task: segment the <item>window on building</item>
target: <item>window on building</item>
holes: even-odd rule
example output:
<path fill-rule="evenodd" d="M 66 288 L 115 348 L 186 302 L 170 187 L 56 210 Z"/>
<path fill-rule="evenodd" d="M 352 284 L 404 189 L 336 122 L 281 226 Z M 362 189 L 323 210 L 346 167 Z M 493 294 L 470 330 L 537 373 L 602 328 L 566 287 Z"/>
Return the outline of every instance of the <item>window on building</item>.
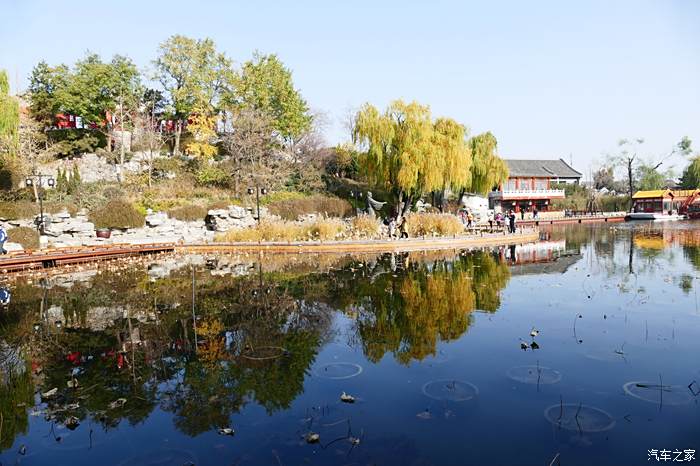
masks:
<path fill-rule="evenodd" d="M 546 190 L 548 186 L 547 179 L 543 179 L 540 178 L 536 179 L 535 180 L 535 189 L 538 190 Z"/>
<path fill-rule="evenodd" d="M 504 186 L 504 190 L 507 191 L 515 191 L 516 189 L 516 180 L 514 179 L 509 179 L 505 182 Z"/>

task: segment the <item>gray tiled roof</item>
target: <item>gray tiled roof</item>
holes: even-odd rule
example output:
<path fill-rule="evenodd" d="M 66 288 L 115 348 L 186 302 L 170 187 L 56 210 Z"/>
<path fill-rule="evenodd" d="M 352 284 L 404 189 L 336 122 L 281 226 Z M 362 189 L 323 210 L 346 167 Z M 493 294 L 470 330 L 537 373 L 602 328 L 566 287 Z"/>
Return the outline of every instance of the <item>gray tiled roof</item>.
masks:
<path fill-rule="evenodd" d="M 514 177 L 538 177 L 573 178 L 581 178 L 582 174 L 574 169 L 562 159 L 555 160 L 509 159 L 505 159 L 509 169 L 509 176 Z"/>

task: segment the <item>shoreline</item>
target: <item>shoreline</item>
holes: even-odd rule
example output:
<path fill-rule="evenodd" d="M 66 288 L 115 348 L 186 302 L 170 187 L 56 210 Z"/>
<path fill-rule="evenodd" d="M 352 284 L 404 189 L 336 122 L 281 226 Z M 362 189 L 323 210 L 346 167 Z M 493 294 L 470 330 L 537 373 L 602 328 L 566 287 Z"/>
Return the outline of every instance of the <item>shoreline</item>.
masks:
<path fill-rule="evenodd" d="M 391 252 L 474 248 L 494 246 L 504 246 L 537 242 L 539 238 L 539 229 L 526 229 L 513 234 L 494 233 L 455 237 L 416 238 L 389 240 L 376 240 L 293 242 L 178 244 L 174 243 L 122 244 L 96 247 L 78 247 L 47 249 L 16 254 L 0 257 L 0 272 L 57 267 L 66 265 L 161 253 L 176 252 L 196 253 L 201 252 L 218 253 L 234 252 L 287 253 L 342 253 Z"/>

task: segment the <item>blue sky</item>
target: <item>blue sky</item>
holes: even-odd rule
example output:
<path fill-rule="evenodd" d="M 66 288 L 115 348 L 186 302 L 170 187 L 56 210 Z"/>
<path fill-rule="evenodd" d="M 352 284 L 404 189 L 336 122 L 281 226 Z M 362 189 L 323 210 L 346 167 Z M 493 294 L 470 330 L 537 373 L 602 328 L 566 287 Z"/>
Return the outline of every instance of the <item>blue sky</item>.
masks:
<path fill-rule="evenodd" d="M 0 31 L 0 63 L 23 88 L 31 68 L 42 58 L 52 64 L 73 62 L 90 49 L 107 58 L 116 52 L 128 55 L 143 69 L 149 66 L 159 43 L 176 32 L 194 37 L 209 37 L 238 64 L 249 58 L 254 50 L 277 54 L 293 70 L 295 81 L 312 108 L 326 113 L 330 122 L 325 133 L 330 144 L 348 139 L 342 121 L 347 112 L 367 101 L 382 107 L 397 97 L 429 104 L 435 116 L 450 116 L 470 127 L 472 133 L 490 130 L 498 137 L 501 156 L 516 158 L 573 158 L 574 166 L 587 175 L 608 152 L 615 151 L 618 138 L 645 137 L 644 154 L 651 161 L 670 151 L 673 144 L 686 134 L 700 147 L 700 2 L 692 0 L 576 1 L 351 1 L 177 1 L 64 2 L 37 0 L 0 0 L 0 13 L 4 17 Z M 684 160 L 677 158 L 672 163 L 681 170 Z"/>

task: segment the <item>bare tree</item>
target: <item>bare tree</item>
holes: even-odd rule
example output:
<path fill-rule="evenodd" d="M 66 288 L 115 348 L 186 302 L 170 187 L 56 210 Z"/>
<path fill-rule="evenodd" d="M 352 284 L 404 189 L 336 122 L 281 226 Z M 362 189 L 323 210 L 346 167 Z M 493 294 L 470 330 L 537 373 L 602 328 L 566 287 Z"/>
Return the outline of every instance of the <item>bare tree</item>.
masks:
<path fill-rule="evenodd" d="M 623 166 L 626 172 L 629 201 L 629 208 L 631 211 L 632 205 L 632 196 L 634 192 L 634 164 L 638 157 L 639 148 L 644 142 L 644 138 L 638 138 L 634 140 L 622 139 L 618 142 L 618 147 L 621 149 L 619 153 L 610 157 L 610 162 L 615 166 Z"/>
<path fill-rule="evenodd" d="M 167 137 L 160 129 L 159 125 L 155 118 L 154 103 L 150 103 L 152 107 L 148 107 L 148 101 L 138 113 L 134 119 L 135 137 L 135 144 L 146 156 L 148 179 L 148 186 L 152 186 L 153 174 L 153 163 L 156 156 L 159 155 L 166 142 Z"/>
<path fill-rule="evenodd" d="M 288 178 L 290 171 L 290 160 L 277 148 L 273 134 L 272 120 L 262 112 L 251 109 L 245 109 L 232 116 L 231 127 L 232 129 L 223 136 L 223 143 L 226 153 L 230 156 L 232 164 L 232 175 L 234 183 L 234 194 L 239 197 L 245 188 L 245 183 L 250 180 L 257 185 L 275 189 Z"/>

